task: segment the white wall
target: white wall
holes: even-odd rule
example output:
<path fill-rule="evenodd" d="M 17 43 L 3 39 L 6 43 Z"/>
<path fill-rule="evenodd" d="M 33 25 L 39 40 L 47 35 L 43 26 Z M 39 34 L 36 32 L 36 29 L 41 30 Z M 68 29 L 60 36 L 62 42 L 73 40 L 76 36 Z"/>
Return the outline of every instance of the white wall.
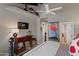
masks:
<path fill-rule="evenodd" d="M 40 18 L 38 18 L 37 21 L 37 26 L 36 24 L 37 30 L 36 29 L 37 33 L 36 35 L 37 37 L 37 43 L 38 45 L 41 44 L 41 33 L 40 26 L 41 28 Z"/>
<path fill-rule="evenodd" d="M 78 4 L 73 3 L 75 4 L 68 4 L 64 5 L 64 11 L 61 13 L 63 13 L 62 16 L 63 16 L 62 21 L 65 22 L 74 22 L 75 26 L 75 34 L 79 34 L 79 4 L 77 3 Z"/>
<path fill-rule="evenodd" d="M 4 8 L 5 7 L 0 6 L 0 53 L 7 53 L 8 51 L 8 43 L 9 35 L 11 31 L 9 30 L 12 28 L 17 28 L 17 22 L 21 21 L 22 22 L 28 22 L 29 24 L 29 29 L 27 30 L 20 30 L 19 34 L 20 33 L 22 35 L 27 35 L 27 31 L 30 30 L 31 30 L 33 35 L 36 37 L 37 37 L 37 26 L 39 26 L 35 24 L 37 24 L 37 17 L 27 13 L 26 11 L 26 14 L 22 14 L 22 12 L 20 13 L 15 11 L 11 11 Z M 6 8 L 7 8 L 7 7 L 6 6 Z M 19 10 L 18 9 L 18 11 L 19 11 Z M 38 30 L 39 30 L 39 29 L 38 28 Z M 39 36 L 39 35 L 38 34 L 38 36 Z"/>

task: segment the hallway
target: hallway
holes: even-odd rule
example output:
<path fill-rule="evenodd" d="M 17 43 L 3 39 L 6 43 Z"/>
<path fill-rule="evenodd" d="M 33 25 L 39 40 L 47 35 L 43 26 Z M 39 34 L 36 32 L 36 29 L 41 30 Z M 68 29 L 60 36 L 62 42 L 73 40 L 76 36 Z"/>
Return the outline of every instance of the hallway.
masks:
<path fill-rule="evenodd" d="M 42 44 L 36 47 L 30 51 L 24 54 L 24 56 L 61 56 L 59 55 L 65 56 L 69 56 L 68 52 L 67 54 L 68 51 L 69 50 L 65 49 L 69 47 L 66 47 L 65 46 L 66 45 L 62 46 L 59 42 L 52 41 L 48 41 L 46 42 L 45 42 Z M 65 47 L 65 48 L 62 48 L 64 47 Z M 64 51 L 64 52 L 63 53 L 63 51 Z"/>

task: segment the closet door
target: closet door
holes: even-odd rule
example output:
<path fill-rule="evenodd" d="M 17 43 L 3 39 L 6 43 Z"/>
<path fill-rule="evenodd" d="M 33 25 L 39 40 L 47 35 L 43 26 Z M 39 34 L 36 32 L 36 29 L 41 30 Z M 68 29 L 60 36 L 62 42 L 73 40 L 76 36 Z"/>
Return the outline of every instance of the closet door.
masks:
<path fill-rule="evenodd" d="M 73 39 L 74 35 L 74 23 L 72 22 L 62 22 L 64 23 L 60 23 L 60 42 L 65 44 L 69 44 L 70 40 Z"/>
<path fill-rule="evenodd" d="M 68 22 L 67 25 L 67 31 L 66 29 L 67 36 L 66 34 L 67 39 L 67 43 L 69 43 L 74 37 L 74 23 L 72 22 Z"/>
<path fill-rule="evenodd" d="M 60 43 L 65 44 L 67 43 L 66 31 L 67 30 L 66 26 L 68 26 L 63 22 L 64 23 L 60 23 Z"/>

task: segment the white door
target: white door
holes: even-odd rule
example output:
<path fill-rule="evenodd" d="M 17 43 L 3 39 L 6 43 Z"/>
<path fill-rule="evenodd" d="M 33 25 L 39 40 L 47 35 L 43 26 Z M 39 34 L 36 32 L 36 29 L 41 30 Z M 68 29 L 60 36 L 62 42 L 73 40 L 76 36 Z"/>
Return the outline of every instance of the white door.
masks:
<path fill-rule="evenodd" d="M 69 43 L 74 37 L 74 23 L 70 22 L 68 23 L 67 24 L 67 32 L 66 30 L 67 34 L 67 42 Z"/>
<path fill-rule="evenodd" d="M 74 23 L 72 22 L 64 22 L 60 23 L 60 42 L 65 44 L 69 44 L 70 40 L 73 39 L 74 35 Z"/>

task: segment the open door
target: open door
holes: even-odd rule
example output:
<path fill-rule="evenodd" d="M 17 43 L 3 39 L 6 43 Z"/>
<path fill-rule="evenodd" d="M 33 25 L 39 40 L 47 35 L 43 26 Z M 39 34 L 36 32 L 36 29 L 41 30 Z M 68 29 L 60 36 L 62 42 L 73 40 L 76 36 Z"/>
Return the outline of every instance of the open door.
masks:
<path fill-rule="evenodd" d="M 49 22 L 49 40 L 58 41 L 59 41 L 59 23 L 57 22 Z"/>

